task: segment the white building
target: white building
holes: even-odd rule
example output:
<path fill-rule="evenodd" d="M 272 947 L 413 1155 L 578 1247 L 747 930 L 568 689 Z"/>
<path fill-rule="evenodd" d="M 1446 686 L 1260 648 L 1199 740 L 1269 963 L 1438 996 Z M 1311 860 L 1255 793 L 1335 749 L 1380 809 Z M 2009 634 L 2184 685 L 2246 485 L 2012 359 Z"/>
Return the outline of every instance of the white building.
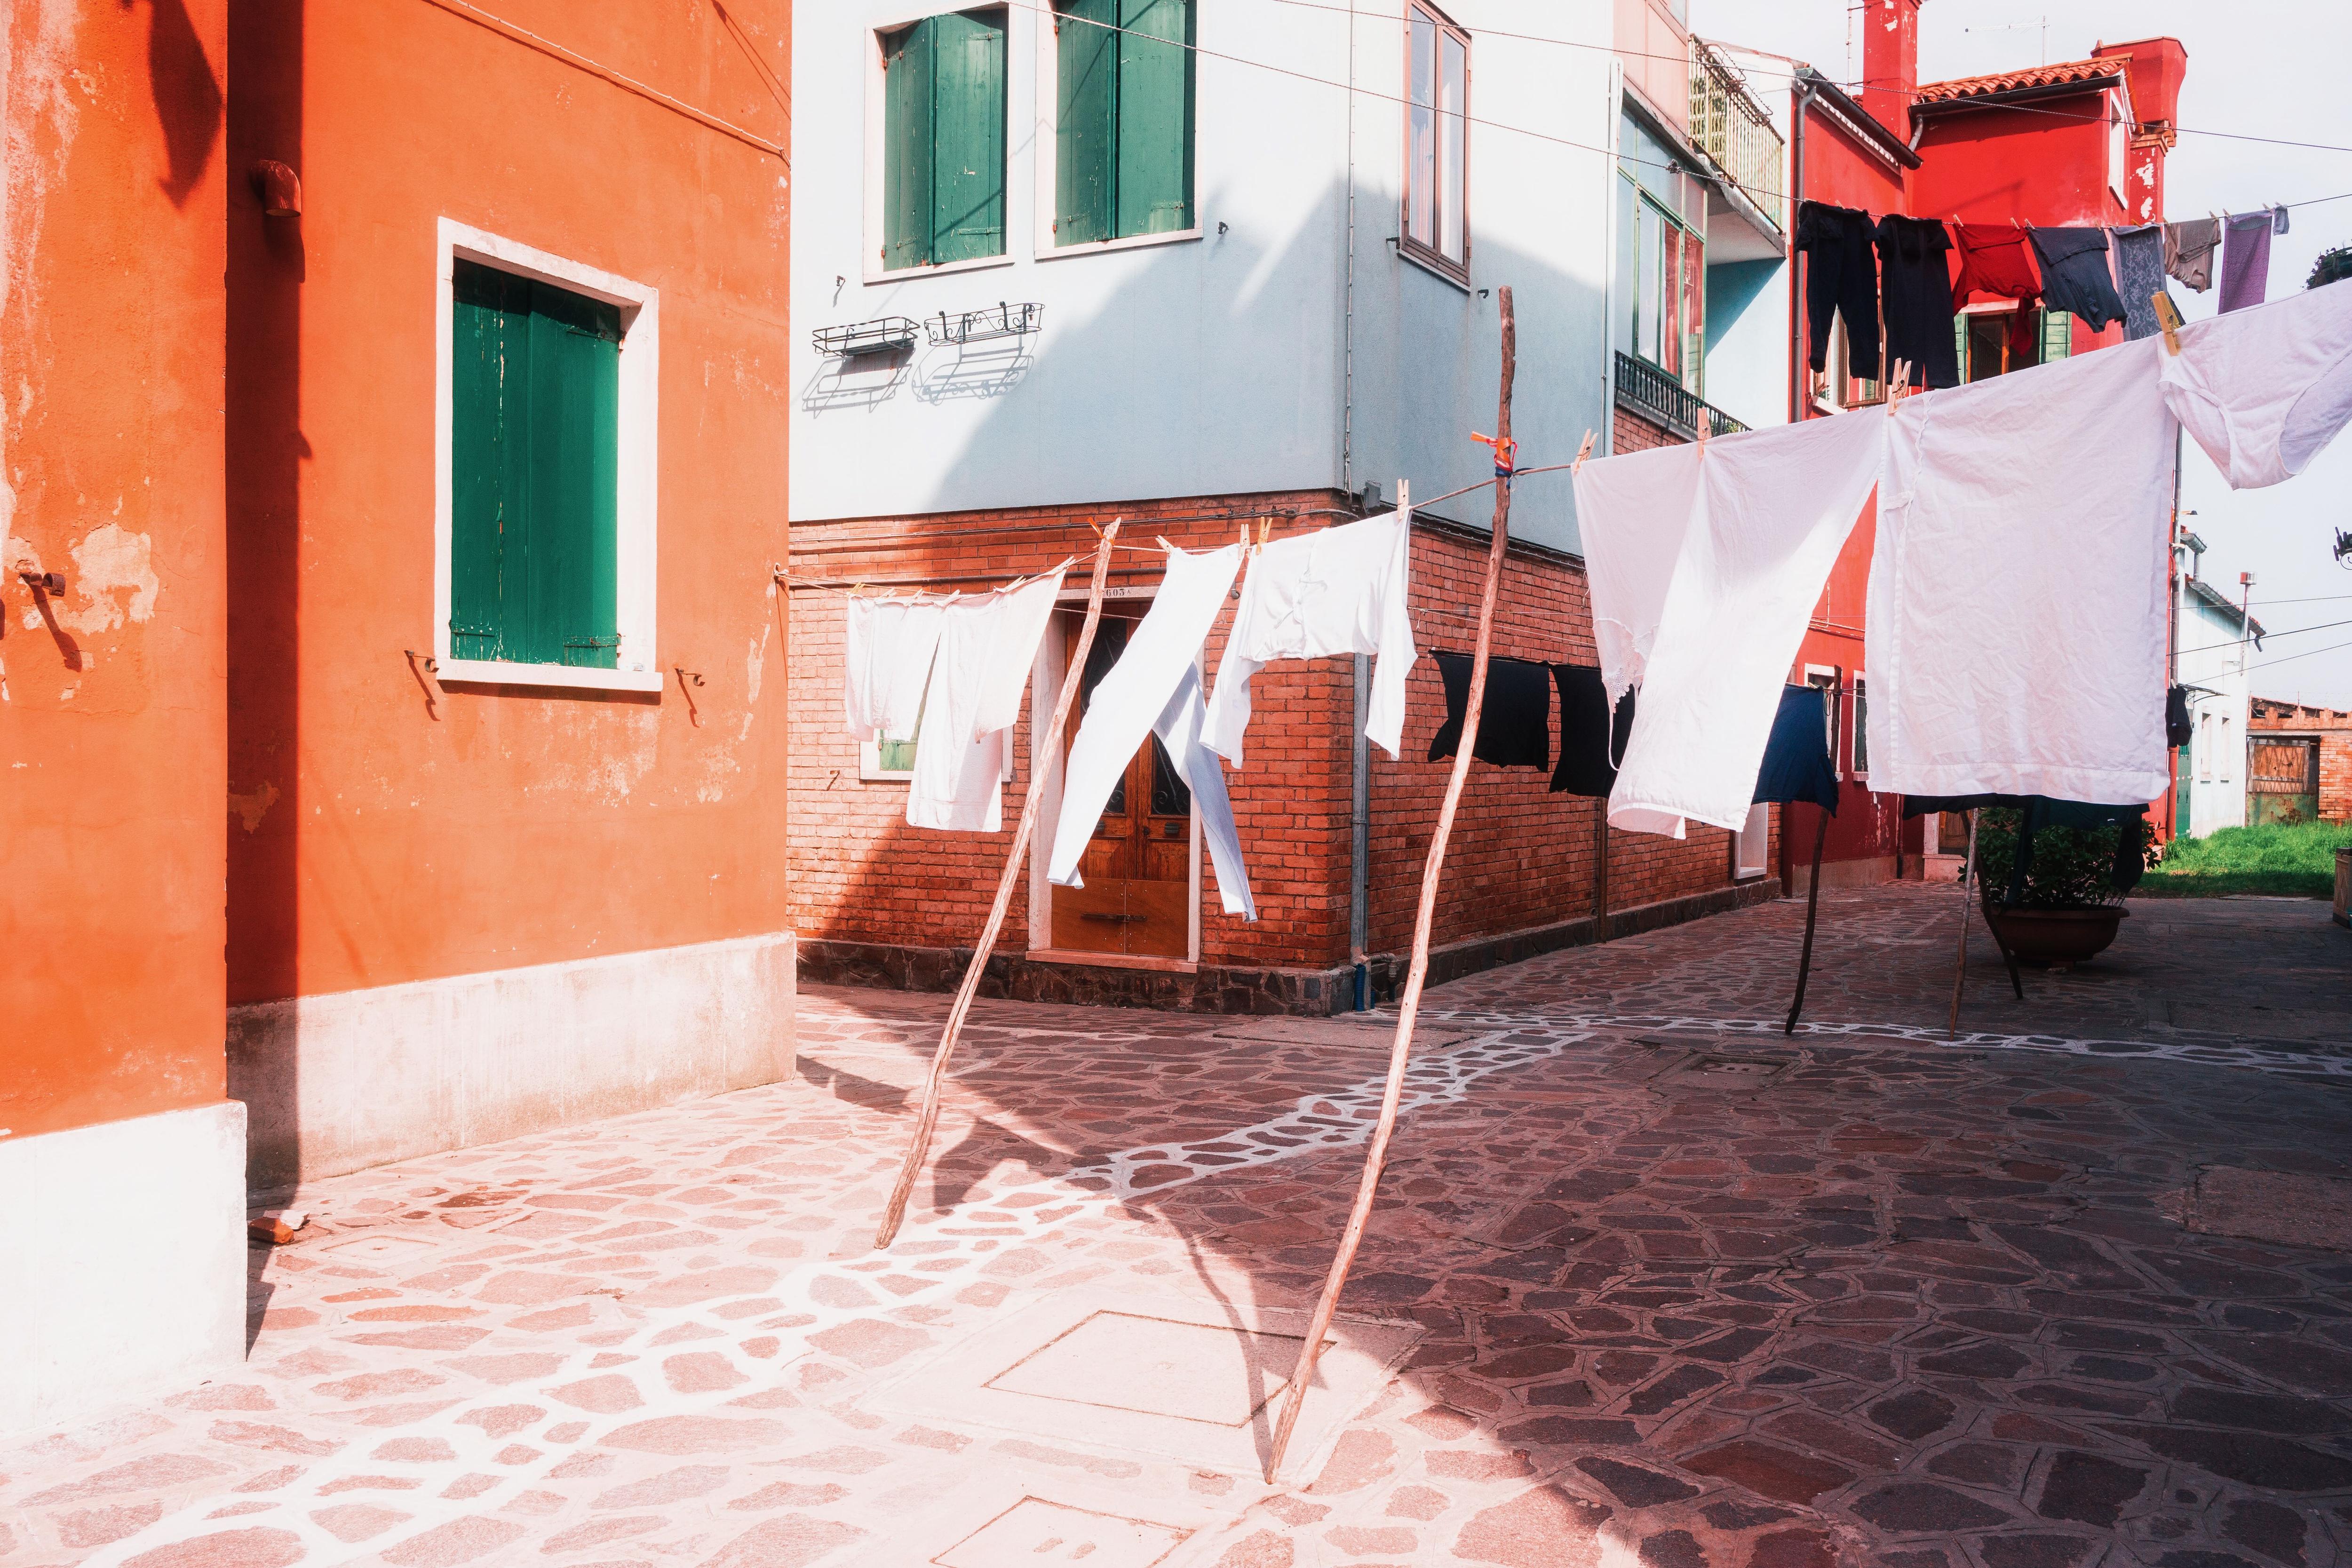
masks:
<path fill-rule="evenodd" d="M 1704 309 L 1673 280 L 1689 261 L 1779 257 L 1785 223 L 1689 146 L 1693 73 L 1681 0 L 1384 0 L 1353 9 L 1223 0 L 1095 0 L 959 9 L 940 0 L 822 0 L 795 8 L 794 97 L 805 118 L 793 173 L 793 319 L 818 331 L 877 322 L 865 340 L 903 346 L 847 355 L 806 340 L 795 370 L 791 509 L 795 521 L 1324 489 L 1349 495 L 1406 477 L 1423 498 L 1477 482 L 1490 464 L 1467 436 L 1492 424 L 1498 367 L 1496 287 L 1514 287 L 1519 343 L 1515 418 L 1524 465 L 1567 462 L 1589 429 L 1608 452 L 1618 348 L 1677 374 L 1698 395 Z M 1571 552 L 1577 547 L 1567 484 L 1527 483 L 1514 502 L 1514 536 Z M 1153 184 L 1150 197 L 1103 195 L 1120 179 Z M 927 193 L 935 214 L 908 218 Z"/>
<path fill-rule="evenodd" d="M 2244 666 L 2264 631 L 2258 619 L 2250 620 L 2222 592 L 2196 574 L 2205 543 L 2184 530 L 2181 548 L 2188 553 L 2189 568 L 2181 576 L 2176 626 L 2176 683 L 2186 688 L 2192 738 L 2178 753 L 2177 817 L 2186 837 L 2201 837 L 2220 828 L 2245 825 L 2251 689 Z"/>

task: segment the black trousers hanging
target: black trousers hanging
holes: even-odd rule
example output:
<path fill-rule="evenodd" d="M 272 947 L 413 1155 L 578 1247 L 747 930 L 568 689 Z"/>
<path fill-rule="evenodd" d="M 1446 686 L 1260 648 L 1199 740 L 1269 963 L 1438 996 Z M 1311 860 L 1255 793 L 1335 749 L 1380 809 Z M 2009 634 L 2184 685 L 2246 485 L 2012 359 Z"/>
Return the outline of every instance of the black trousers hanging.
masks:
<path fill-rule="evenodd" d="M 1807 256 L 1805 293 L 1809 335 L 1809 364 L 1815 373 L 1825 370 L 1832 313 L 1843 316 L 1849 342 L 1848 373 L 1856 378 L 1874 381 L 1880 378 L 1880 321 L 1874 223 L 1864 212 L 1807 201 L 1801 205 L 1794 247 Z"/>

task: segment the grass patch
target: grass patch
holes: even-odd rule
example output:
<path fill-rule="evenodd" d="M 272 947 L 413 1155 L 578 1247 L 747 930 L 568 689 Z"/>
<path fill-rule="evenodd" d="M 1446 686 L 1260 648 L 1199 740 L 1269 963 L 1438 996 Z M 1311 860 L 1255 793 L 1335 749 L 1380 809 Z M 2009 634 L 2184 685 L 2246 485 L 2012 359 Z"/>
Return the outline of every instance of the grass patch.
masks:
<path fill-rule="evenodd" d="M 2144 896 L 2205 897 L 2242 894 L 2332 898 L 2336 848 L 2352 845 L 2352 824 L 2307 823 L 2224 828 L 2204 837 L 2178 839 L 2165 848 L 2161 860 L 2143 879 L 2137 892 Z"/>

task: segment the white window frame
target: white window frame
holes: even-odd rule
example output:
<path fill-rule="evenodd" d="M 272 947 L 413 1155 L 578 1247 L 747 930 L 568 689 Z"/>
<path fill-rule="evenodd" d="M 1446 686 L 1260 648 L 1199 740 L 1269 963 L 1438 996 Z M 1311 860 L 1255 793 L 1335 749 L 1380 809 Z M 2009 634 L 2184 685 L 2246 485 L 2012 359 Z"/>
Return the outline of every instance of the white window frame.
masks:
<path fill-rule="evenodd" d="M 2214 783 L 2213 759 L 2215 749 L 2213 739 L 2213 721 L 2216 715 L 2207 711 L 2199 713 L 2195 738 L 2196 758 L 2196 783 Z"/>
<path fill-rule="evenodd" d="M 1866 781 L 1869 775 L 1865 763 L 1867 756 L 1866 723 L 1866 674 L 1857 668 L 1850 678 L 1853 718 L 1848 726 L 1847 754 L 1852 765 L 1848 771 L 1854 781 Z"/>
<path fill-rule="evenodd" d="M 2121 93 L 2111 92 L 2105 95 L 2108 118 L 2108 185 L 2119 206 L 2129 212 L 2128 194 L 2130 143 L 2130 125 Z"/>
<path fill-rule="evenodd" d="M 1042 261 L 1201 241 L 1203 237 L 1200 153 L 1201 88 L 1197 70 L 1194 81 L 1193 135 L 1195 224 L 1187 229 L 1069 244 L 1060 242 L 1055 231 L 1058 163 L 1059 58 L 1055 16 L 1049 14 L 1035 17 L 1034 60 L 1035 136 L 1034 140 L 1034 255 Z M 1047 13 L 1053 12 L 1052 0 L 1037 0 Z M 1195 10 L 1196 26 L 1204 18 Z"/>
<path fill-rule="evenodd" d="M 1018 47 L 1015 31 L 1025 24 L 1027 12 L 1009 0 L 933 0 L 929 4 L 917 3 L 867 21 L 864 35 L 865 65 L 862 241 L 860 248 L 861 282 L 872 286 L 1008 267 L 1015 261 L 1012 242 L 1014 226 L 1013 206 L 1016 85 L 1012 68 Z M 1001 255 L 892 269 L 883 267 L 886 224 L 887 95 L 883 37 L 935 16 L 1001 6 L 1006 11 L 1005 247 Z"/>
<path fill-rule="evenodd" d="M 2224 712 L 2220 718 L 2220 738 L 2217 747 L 2217 782 L 2225 784 L 2234 782 L 2231 767 L 2233 757 L 2233 749 L 2231 738 L 2232 716 Z"/>
<path fill-rule="evenodd" d="M 1769 871 L 1770 808 L 1768 804 L 1759 803 L 1751 805 L 1743 827 L 1735 834 L 1735 881 L 1748 881 L 1765 877 Z"/>
<path fill-rule="evenodd" d="M 656 649 L 658 458 L 658 289 L 444 216 L 437 220 L 436 247 L 434 574 L 431 641 L 438 681 L 560 689 L 661 692 L 666 681 Z M 458 260 L 477 262 L 512 275 L 532 279 L 618 307 L 621 319 L 617 402 L 615 626 L 620 637 L 616 668 L 607 669 L 452 658 L 450 621 L 454 512 L 454 268 Z"/>
<path fill-rule="evenodd" d="M 1399 85 L 1402 161 L 1396 247 L 1398 257 L 1467 290 L 1475 255 L 1468 101 L 1474 91 L 1475 67 L 1472 34 L 1431 0 L 1408 0 L 1402 8 L 1402 79 Z M 1432 164 L 1436 191 L 1433 204 L 1433 224 L 1438 227 L 1437 244 L 1423 243 L 1412 235 L 1412 205 L 1414 199 L 1414 158 L 1412 129 L 1413 58 L 1412 31 L 1416 19 L 1425 20 L 1437 31 L 1438 44 L 1433 66 L 1433 90 L 1443 100 L 1444 39 L 1450 35 L 1461 44 L 1464 58 L 1460 134 L 1461 159 L 1456 196 L 1460 212 L 1462 256 L 1457 259 L 1444 256 L 1445 150 L 1442 110 L 1433 110 Z"/>

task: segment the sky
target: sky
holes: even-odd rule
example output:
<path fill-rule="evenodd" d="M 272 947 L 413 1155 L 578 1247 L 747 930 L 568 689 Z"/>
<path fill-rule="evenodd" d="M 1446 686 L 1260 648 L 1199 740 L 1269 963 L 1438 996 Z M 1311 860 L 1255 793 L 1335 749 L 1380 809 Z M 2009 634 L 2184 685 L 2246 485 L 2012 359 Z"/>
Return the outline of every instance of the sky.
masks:
<path fill-rule="evenodd" d="M 1920 72 L 1923 80 L 1981 74 L 2087 57 L 2098 43 L 2169 35 L 2183 43 L 2189 58 L 2177 116 L 2182 133 L 2166 165 L 2169 217 L 2342 195 L 2347 199 L 2293 210 L 2290 233 L 2273 238 L 2271 298 L 2300 289 L 2321 251 L 2352 242 L 2352 96 L 2342 89 L 2342 62 L 2352 54 L 2352 5 L 2296 0 L 1927 0 L 1921 13 Z M 2347 432 L 2296 478 L 2269 489 L 2233 492 L 2192 440 L 2186 445 L 2183 506 L 2198 514 L 2186 521 L 2208 544 L 2202 576 L 2236 599 L 2241 571 L 2253 572 L 2252 613 L 2271 635 L 2251 662 L 2254 694 L 2352 710 L 2352 625 L 2285 637 L 2278 634 L 2352 619 L 2352 574 L 2331 557 L 2336 530 L 2352 530 L 2352 432 Z M 1842 84 L 1862 76 L 1858 18 L 1844 0 L 1689 0 L 1691 28 L 1703 36 L 1807 60 Z M 2218 289 L 2200 295 L 2175 285 L 2171 292 L 2191 321 L 2213 313 Z M 2335 151 L 2273 145 L 2204 132 L 2329 144 Z M 1777 96 L 1786 82 L 1759 79 L 1757 87 Z"/>

